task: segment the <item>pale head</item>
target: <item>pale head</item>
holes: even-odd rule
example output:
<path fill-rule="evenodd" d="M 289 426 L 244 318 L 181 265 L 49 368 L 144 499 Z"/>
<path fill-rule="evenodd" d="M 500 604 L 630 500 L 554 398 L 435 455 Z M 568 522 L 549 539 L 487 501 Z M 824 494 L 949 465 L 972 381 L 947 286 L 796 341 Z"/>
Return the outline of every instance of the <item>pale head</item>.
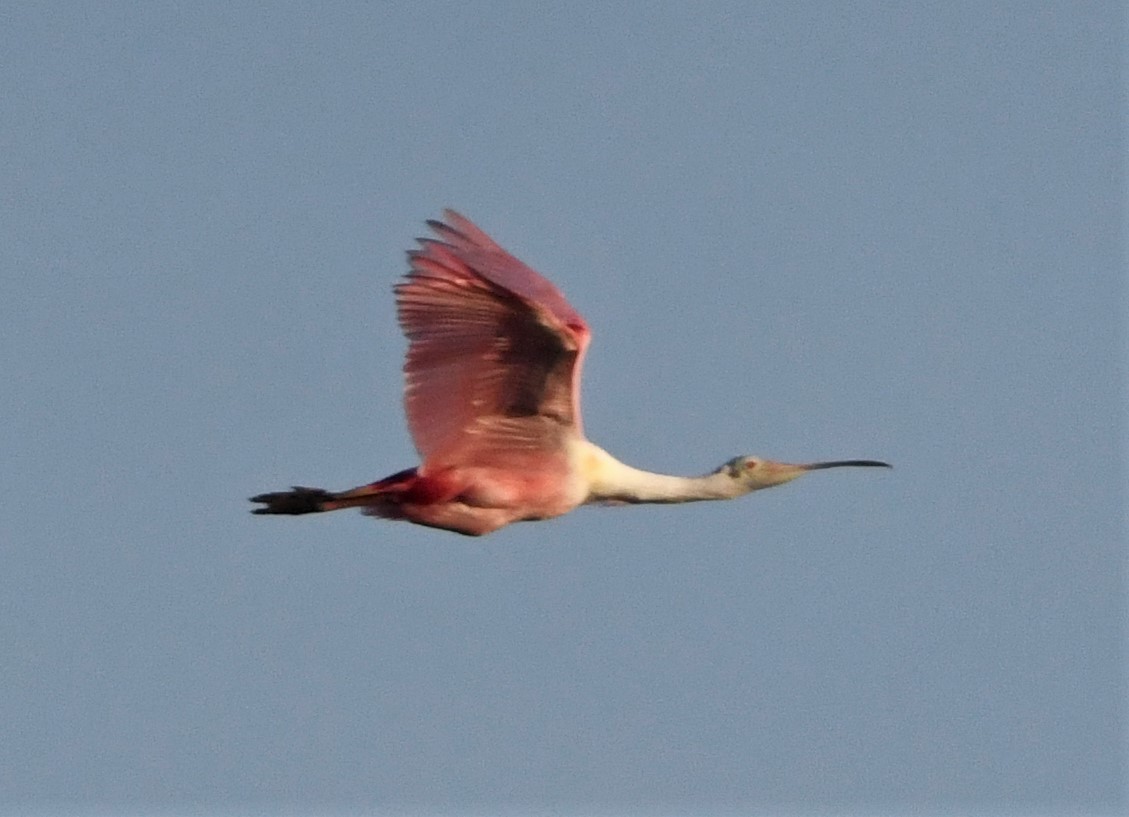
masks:
<path fill-rule="evenodd" d="M 791 481 L 810 471 L 842 467 L 891 467 L 888 463 L 871 460 L 851 460 L 831 461 L 802 464 L 781 463 L 752 456 L 739 456 L 728 461 L 719 469 L 718 473 L 724 473 L 736 484 L 741 492 L 748 492 L 783 484 Z"/>

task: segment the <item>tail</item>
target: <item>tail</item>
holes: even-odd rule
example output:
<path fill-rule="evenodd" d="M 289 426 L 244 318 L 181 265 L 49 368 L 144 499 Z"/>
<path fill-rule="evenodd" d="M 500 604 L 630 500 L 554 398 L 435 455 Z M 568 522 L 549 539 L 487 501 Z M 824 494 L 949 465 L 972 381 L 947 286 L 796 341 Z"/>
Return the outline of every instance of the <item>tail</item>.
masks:
<path fill-rule="evenodd" d="M 331 511 L 354 507 L 371 507 L 382 504 L 404 488 L 415 474 L 416 469 L 408 469 L 371 484 L 337 493 L 317 488 L 294 486 L 290 491 L 266 493 L 251 497 L 251 501 L 265 506 L 253 509 L 252 514 L 298 515 Z"/>
<path fill-rule="evenodd" d="M 296 515 L 320 512 L 332 509 L 326 506 L 335 499 L 335 494 L 322 489 L 294 486 L 290 491 L 266 493 L 252 497 L 250 501 L 264 504 L 266 507 L 254 508 L 252 514 L 275 514 Z"/>

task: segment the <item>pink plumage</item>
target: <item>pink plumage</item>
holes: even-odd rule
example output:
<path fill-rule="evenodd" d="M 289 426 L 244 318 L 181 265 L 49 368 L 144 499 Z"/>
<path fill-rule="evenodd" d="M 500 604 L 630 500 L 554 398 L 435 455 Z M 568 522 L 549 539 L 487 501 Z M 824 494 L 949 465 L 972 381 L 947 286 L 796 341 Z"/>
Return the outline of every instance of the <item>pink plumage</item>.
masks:
<path fill-rule="evenodd" d="M 886 465 L 865 459 L 794 466 L 742 456 L 701 477 L 686 478 L 645 472 L 623 464 L 583 437 L 579 397 L 581 369 L 591 335 L 585 321 L 550 282 L 511 255 L 465 217 L 447 209 L 444 221 L 428 221 L 437 238 L 419 240 L 420 248 L 409 252 L 409 273 L 395 288 L 399 322 L 409 343 L 405 365 L 405 412 L 422 464 L 358 488 L 336 493 L 304 486 L 251 498 L 264 505 L 254 513 L 294 515 L 359 507 L 367 514 L 474 535 L 490 532 L 515 521 L 554 518 L 588 502 L 676 502 L 729 498 L 788 481 L 806 471 L 842 465 Z"/>
<path fill-rule="evenodd" d="M 552 284 L 498 246 L 487 235 L 457 213 L 446 211 L 448 223 L 428 222 L 442 240 L 420 239 L 421 249 L 409 253 L 411 268 L 405 280 L 395 287 L 400 324 L 410 344 L 404 369 L 406 377 L 405 406 L 410 431 L 427 468 L 473 464 L 499 458 L 560 453 L 560 434 L 580 433 L 579 376 L 590 333 L 585 322 Z"/>

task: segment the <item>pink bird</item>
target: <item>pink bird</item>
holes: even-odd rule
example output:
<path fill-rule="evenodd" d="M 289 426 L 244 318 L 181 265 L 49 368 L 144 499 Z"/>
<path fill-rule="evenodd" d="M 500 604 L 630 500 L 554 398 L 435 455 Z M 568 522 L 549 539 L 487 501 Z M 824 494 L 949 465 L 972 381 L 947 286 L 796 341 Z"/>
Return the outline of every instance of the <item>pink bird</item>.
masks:
<path fill-rule="evenodd" d="M 684 477 L 647 472 L 622 463 L 583 437 L 580 406 L 580 373 L 591 335 L 585 320 L 550 282 L 511 255 L 466 218 L 448 209 L 445 222 L 427 222 L 439 239 L 419 239 L 420 249 L 409 252 L 410 272 L 395 288 L 399 322 L 407 338 L 405 406 L 409 428 L 423 464 L 341 493 L 306 487 L 255 496 L 256 514 L 304 514 L 359 507 L 365 514 L 473 535 L 487 534 L 513 522 L 554 518 L 587 503 L 667 503 L 729 499 L 790 481 L 810 471 L 845 466 L 890 466 L 882 462 L 862 459 L 790 465 L 749 456 L 736 456 L 706 476 Z"/>

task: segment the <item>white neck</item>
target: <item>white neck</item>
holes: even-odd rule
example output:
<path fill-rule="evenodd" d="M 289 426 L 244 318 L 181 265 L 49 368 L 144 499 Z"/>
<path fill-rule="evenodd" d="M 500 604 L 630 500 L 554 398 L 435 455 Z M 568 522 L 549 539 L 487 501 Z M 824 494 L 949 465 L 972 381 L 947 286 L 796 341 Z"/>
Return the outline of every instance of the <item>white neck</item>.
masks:
<path fill-rule="evenodd" d="M 588 482 L 589 493 L 586 502 L 665 503 L 674 503 L 709 500 L 731 499 L 748 492 L 722 471 L 696 477 L 684 477 L 654 473 L 634 468 L 619 461 L 596 446 L 586 442 L 581 453 L 580 469 Z"/>

